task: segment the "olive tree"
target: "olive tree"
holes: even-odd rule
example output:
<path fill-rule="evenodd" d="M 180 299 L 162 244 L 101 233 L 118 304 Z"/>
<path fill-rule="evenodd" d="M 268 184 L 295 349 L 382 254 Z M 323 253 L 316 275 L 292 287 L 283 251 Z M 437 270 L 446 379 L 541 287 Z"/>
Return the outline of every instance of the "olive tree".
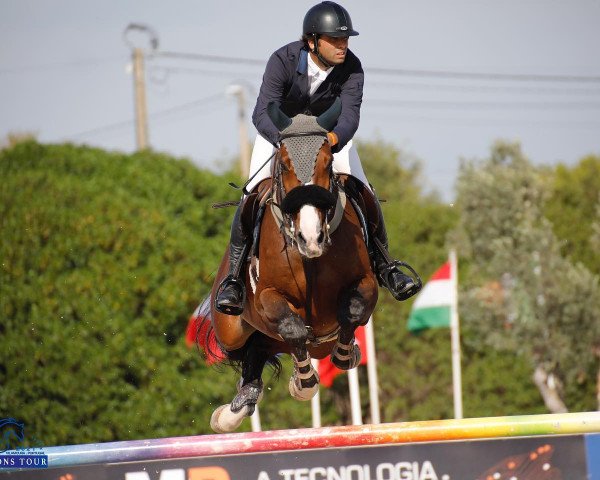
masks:
<path fill-rule="evenodd" d="M 596 353 L 600 339 L 600 291 L 598 278 L 583 265 L 573 263 L 561 255 L 560 242 L 542 213 L 547 189 L 540 172 L 524 156 L 519 145 L 499 142 L 493 146 L 490 157 L 481 161 L 466 161 L 462 163 L 457 184 L 457 203 L 461 218 L 457 238 L 461 238 L 460 251 L 472 259 L 470 285 L 466 286 L 463 297 L 461 315 L 465 324 L 476 331 L 478 344 L 512 351 L 526 358 L 532 366 L 532 377 L 550 412 L 567 412 L 565 392 L 580 385 L 590 385 L 597 359 Z"/>

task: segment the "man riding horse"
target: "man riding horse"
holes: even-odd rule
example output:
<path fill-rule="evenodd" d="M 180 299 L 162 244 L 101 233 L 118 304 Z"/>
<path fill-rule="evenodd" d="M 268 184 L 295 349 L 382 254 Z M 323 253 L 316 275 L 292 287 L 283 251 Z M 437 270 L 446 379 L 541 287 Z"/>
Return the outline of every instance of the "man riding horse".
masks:
<path fill-rule="evenodd" d="M 333 165 L 334 172 L 352 177 L 355 190 L 359 190 L 364 200 L 369 227 L 369 235 L 375 246 L 372 250 L 372 262 L 380 285 L 386 287 L 397 300 L 405 300 L 418 292 L 419 284 L 399 269 L 400 262 L 393 261 L 388 254 L 388 239 L 380 205 L 366 177 L 352 139 L 359 125 L 364 76 L 360 61 L 348 48 L 349 37 L 359 35 L 353 28 L 349 14 L 343 7 L 331 1 L 325 1 L 311 8 L 304 17 L 302 39 L 288 44 L 277 50 L 268 61 L 253 116 L 253 122 L 258 131 L 251 159 L 250 178 L 246 191 L 250 192 L 259 182 L 271 176 L 270 166 L 267 161 L 280 141 L 280 133 L 267 113 L 268 104 L 275 102 L 287 116 L 292 117 L 298 114 L 319 115 L 329 108 L 337 98 L 341 98 L 342 110 L 336 125 L 327 135 L 334 156 Z M 242 272 L 252 238 L 243 226 L 242 215 L 248 194 L 242 200 L 234 217 L 231 230 L 229 273 L 219 287 L 215 305 L 219 312 L 231 315 L 241 315 L 244 309 L 245 287 Z"/>

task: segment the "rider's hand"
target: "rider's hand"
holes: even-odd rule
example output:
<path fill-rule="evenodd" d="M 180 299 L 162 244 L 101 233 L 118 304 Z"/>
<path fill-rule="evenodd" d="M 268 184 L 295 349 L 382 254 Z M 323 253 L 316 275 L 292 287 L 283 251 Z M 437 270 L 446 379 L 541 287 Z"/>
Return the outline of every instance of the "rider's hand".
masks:
<path fill-rule="evenodd" d="M 328 132 L 327 134 L 327 138 L 330 145 L 330 147 L 331 147 L 335 146 L 338 142 L 338 138 L 336 134 L 333 132 Z"/>

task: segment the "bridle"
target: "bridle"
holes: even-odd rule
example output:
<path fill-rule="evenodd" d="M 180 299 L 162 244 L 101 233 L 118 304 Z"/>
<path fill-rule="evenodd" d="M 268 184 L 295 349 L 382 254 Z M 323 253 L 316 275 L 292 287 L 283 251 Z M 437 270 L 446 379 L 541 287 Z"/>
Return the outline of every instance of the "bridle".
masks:
<path fill-rule="evenodd" d="M 295 211 L 290 211 L 285 208 L 286 199 L 290 193 L 298 188 L 311 188 L 315 189 L 320 188 L 326 190 L 322 187 L 305 184 L 298 185 L 286 193 L 283 181 L 283 173 L 287 171 L 287 167 L 284 163 L 282 155 L 282 143 L 281 141 L 272 156 L 274 164 L 270 200 L 273 206 L 279 210 L 282 221 L 280 230 L 287 244 L 293 246 L 296 240 L 295 239 L 296 228 L 294 224 L 294 219 Z M 325 202 L 314 202 L 320 204 L 314 206 L 319 209 L 324 211 L 324 227 L 323 231 L 327 245 L 331 245 L 330 230 L 330 221 L 336 206 L 335 202 L 329 205 Z M 330 181 L 328 190 L 333 198 L 337 198 L 339 186 L 339 182 L 332 169 L 331 163 L 328 168 Z M 313 136 L 321 136 L 327 142 L 327 137 L 326 133 L 320 133 L 309 132 L 307 133 L 295 133 L 282 136 L 281 139 Z M 314 159 L 315 167 L 318 159 Z M 320 148 L 317 152 L 317 158 L 320 152 Z"/>

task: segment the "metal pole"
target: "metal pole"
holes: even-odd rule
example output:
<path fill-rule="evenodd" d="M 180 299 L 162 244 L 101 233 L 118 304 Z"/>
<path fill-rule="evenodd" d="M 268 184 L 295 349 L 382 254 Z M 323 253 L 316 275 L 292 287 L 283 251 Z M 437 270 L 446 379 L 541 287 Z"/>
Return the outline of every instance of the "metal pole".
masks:
<path fill-rule="evenodd" d="M 369 395 L 370 402 L 371 424 L 380 424 L 380 408 L 378 390 L 378 385 L 377 364 L 375 346 L 373 324 L 373 318 L 372 315 L 365 327 L 365 338 L 366 342 L 367 364 Z"/>
<path fill-rule="evenodd" d="M 450 323 L 451 337 L 452 370 L 453 382 L 454 411 L 456 419 L 463 419 L 463 414 L 462 395 L 460 336 L 458 310 L 458 288 L 457 261 L 456 252 L 452 249 L 449 255 L 452 286 L 454 290 L 454 300 L 451 306 L 451 319 Z"/>
<path fill-rule="evenodd" d="M 248 177 L 249 173 L 250 155 L 249 149 L 248 132 L 246 120 L 246 101 L 244 88 L 241 88 L 238 95 L 239 121 L 239 129 L 240 151 L 241 172 L 243 177 Z"/>
<path fill-rule="evenodd" d="M 251 423 L 252 431 L 254 432 L 258 432 L 262 431 L 261 428 L 261 424 L 258 404 L 256 404 L 255 409 L 251 417 Z"/>
<path fill-rule="evenodd" d="M 313 428 L 317 428 L 321 427 L 321 420 L 320 397 L 320 390 L 318 390 L 311 400 L 312 425 Z M 311 362 L 314 369 L 318 372 L 319 368 L 319 360 L 317 359 L 311 358 Z"/>
<path fill-rule="evenodd" d="M 147 114 L 144 67 L 144 56 L 142 48 L 133 48 L 133 64 L 135 100 L 135 114 L 136 136 L 136 143 L 138 151 L 148 148 L 148 137 Z"/>
<path fill-rule="evenodd" d="M 248 177 L 249 173 L 250 157 L 250 153 L 248 136 L 248 131 L 246 119 L 246 100 L 245 87 L 241 85 L 235 84 L 229 86 L 226 91 L 227 94 L 237 97 L 238 109 L 238 126 L 239 134 L 240 156 L 240 172 L 243 177 Z"/>
<path fill-rule="evenodd" d="M 358 375 L 358 370 L 356 367 L 347 371 L 347 375 L 349 387 L 351 406 L 352 425 L 362 425 L 362 411 L 360 399 L 360 395 Z"/>

